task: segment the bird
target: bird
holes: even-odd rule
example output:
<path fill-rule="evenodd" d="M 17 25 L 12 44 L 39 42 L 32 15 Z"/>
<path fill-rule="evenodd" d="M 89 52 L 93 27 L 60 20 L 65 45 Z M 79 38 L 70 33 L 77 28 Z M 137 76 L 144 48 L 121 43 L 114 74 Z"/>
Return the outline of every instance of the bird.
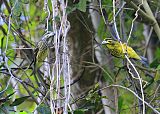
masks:
<path fill-rule="evenodd" d="M 110 39 L 104 39 L 106 40 L 102 41 L 102 45 L 106 46 L 111 54 L 112 55 L 115 57 L 124 59 L 125 57 L 125 53 L 128 57 L 129 58 L 137 60 L 141 60 L 140 61 L 142 60 L 140 56 L 134 51 L 132 47 L 129 46 L 125 43 L 121 43 L 118 41 Z"/>
<path fill-rule="evenodd" d="M 51 31 L 48 31 L 48 32 L 44 34 L 40 40 L 36 45 L 35 49 L 34 50 L 34 54 L 33 61 L 34 65 L 33 72 L 37 71 L 43 64 L 43 63 L 45 59 L 48 55 L 49 51 L 51 47 L 51 45 L 55 35 L 55 33 Z"/>
<path fill-rule="evenodd" d="M 34 51 L 35 57 L 36 67 L 39 68 L 41 67 L 44 61 L 47 56 L 49 51 L 49 47 L 47 41 L 44 39 L 43 39 L 38 42 Z"/>

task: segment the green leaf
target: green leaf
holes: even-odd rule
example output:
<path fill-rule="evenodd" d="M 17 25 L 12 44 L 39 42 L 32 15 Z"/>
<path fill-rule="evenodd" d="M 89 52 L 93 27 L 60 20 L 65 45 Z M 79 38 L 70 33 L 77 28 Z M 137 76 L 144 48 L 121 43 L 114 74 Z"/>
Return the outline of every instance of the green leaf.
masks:
<path fill-rule="evenodd" d="M 160 58 L 155 58 L 151 64 L 150 65 L 151 68 L 157 68 L 160 64 Z"/>
<path fill-rule="evenodd" d="M 75 114 L 85 114 L 85 112 L 89 109 L 77 109 L 79 110 L 75 110 L 74 113 Z"/>
<path fill-rule="evenodd" d="M 76 10 L 77 9 L 75 5 L 71 6 L 68 6 L 66 9 L 67 14 L 69 14 Z"/>
<path fill-rule="evenodd" d="M 156 69 L 156 70 L 160 70 L 160 64 L 159 64 Z"/>
<path fill-rule="evenodd" d="M 39 114 L 51 114 L 50 108 L 46 105 L 42 104 L 38 107 L 37 108 L 37 112 L 38 110 Z"/>
<path fill-rule="evenodd" d="M 27 4 L 29 3 L 29 0 L 20 0 L 22 3 Z"/>
<path fill-rule="evenodd" d="M 11 5 L 13 6 L 15 2 L 15 0 L 10 0 Z"/>
<path fill-rule="evenodd" d="M 160 84 L 160 80 L 158 80 L 157 83 Z"/>
<path fill-rule="evenodd" d="M 29 2 L 33 3 L 37 3 L 39 1 L 37 0 L 32 0 Z"/>
<path fill-rule="evenodd" d="M 113 13 L 111 11 L 108 16 L 108 20 L 110 23 L 113 19 Z"/>
<path fill-rule="evenodd" d="M 22 9 L 22 3 L 18 1 L 16 1 L 12 3 L 13 10 L 12 11 L 14 16 L 20 17 L 19 16 L 21 15 Z M 14 1 L 15 0 L 13 0 L 13 1 Z"/>
<path fill-rule="evenodd" d="M 157 70 L 154 77 L 154 79 L 158 84 L 160 81 L 160 70 Z"/>
<path fill-rule="evenodd" d="M 26 96 L 24 97 L 23 97 L 15 99 L 15 101 L 9 106 L 15 106 L 19 105 L 25 101 L 26 99 L 30 97 L 31 96 Z"/>
<path fill-rule="evenodd" d="M 78 9 L 83 12 L 86 12 L 86 4 L 87 0 L 80 0 L 77 6 L 77 10 Z"/>
<path fill-rule="evenodd" d="M 6 99 L 13 95 L 14 95 L 15 92 L 14 92 L 10 94 L 6 97 Z"/>
<path fill-rule="evenodd" d="M 160 59 L 160 48 L 157 48 L 155 54 L 156 57 Z"/>
<path fill-rule="evenodd" d="M 118 109 L 121 110 L 123 105 L 123 101 L 124 101 L 122 97 L 119 97 L 118 100 Z"/>

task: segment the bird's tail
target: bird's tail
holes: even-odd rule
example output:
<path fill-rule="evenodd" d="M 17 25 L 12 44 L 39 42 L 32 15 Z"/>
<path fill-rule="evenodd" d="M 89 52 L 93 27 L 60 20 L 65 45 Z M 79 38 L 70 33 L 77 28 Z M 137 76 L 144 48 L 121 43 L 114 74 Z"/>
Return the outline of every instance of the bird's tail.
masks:
<path fill-rule="evenodd" d="M 140 56 L 141 60 L 140 61 L 144 66 L 149 67 L 148 59 L 142 56 Z"/>

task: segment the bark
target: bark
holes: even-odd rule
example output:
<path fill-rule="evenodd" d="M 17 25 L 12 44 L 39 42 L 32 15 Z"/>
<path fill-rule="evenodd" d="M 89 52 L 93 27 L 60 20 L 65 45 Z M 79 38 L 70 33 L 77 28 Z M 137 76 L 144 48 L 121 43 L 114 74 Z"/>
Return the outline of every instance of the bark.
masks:
<path fill-rule="evenodd" d="M 76 11 L 69 15 L 69 19 L 71 26 L 71 28 L 69 32 L 70 46 L 71 63 L 72 73 L 72 81 L 77 81 L 71 86 L 72 96 L 74 100 L 76 100 L 81 97 L 85 95 L 93 86 L 94 88 L 95 83 L 98 82 L 98 78 L 100 77 L 100 69 L 95 66 L 88 63 L 86 62 L 91 62 L 92 64 L 94 60 L 96 64 L 98 62 L 94 56 L 94 53 L 92 53 L 92 47 L 93 49 L 92 40 L 92 35 L 89 29 L 92 29 L 92 26 L 90 18 L 88 18 L 88 12 L 84 13 L 77 11 Z M 73 104 L 73 107 L 74 109 L 85 106 L 85 100 L 80 99 Z M 86 24 L 87 22 L 87 25 L 83 25 Z"/>
<path fill-rule="evenodd" d="M 99 47 L 95 49 L 96 55 L 96 59 L 95 56 L 94 57 L 95 53 L 94 54 L 92 50 L 93 48 L 93 38 L 91 30 L 92 31 L 97 31 L 100 19 L 100 15 L 92 10 L 93 11 L 90 11 L 91 18 L 88 17 L 89 13 L 88 12 L 84 13 L 77 11 L 69 15 L 69 20 L 71 24 L 71 28 L 69 32 L 70 46 L 71 63 L 72 73 L 73 71 L 72 80 L 76 80 L 76 83 L 75 83 L 71 86 L 72 96 L 74 100 L 76 100 L 72 107 L 75 109 L 85 107 L 86 100 L 82 99 L 88 91 L 94 87 L 95 83 L 99 81 L 100 83 L 101 88 L 102 88 L 108 85 L 107 84 L 101 76 L 101 71 L 98 67 L 90 64 L 89 64 L 85 62 L 89 62 L 97 64 L 97 60 L 101 65 L 108 64 L 109 69 L 110 68 L 114 68 L 113 67 L 112 61 L 111 61 L 107 59 L 111 57 L 107 57 L 103 50 Z M 102 99 L 102 102 L 104 106 L 104 110 L 106 114 L 114 114 L 114 113 L 111 108 L 114 108 L 114 92 L 113 88 L 108 88 L 101 91 L 102 96 L 105 96 L 109 99 Z M 98 37 L 96 37 L 96 41 L 100 41 Z M 78 101 L 76 99 L 80 98 Z"/>
<path fill-rule="evenodd" d="M 114 100 L 115 102 L 114 88 L 105 88 L 107 89 L 102 89 L 101 92 L 101 96 L 106 96 L 106 98 L 102 98 L 102 102 L 104 109 L 105 114 L 115 114 L 115 113 L 112 109 L 116 108 L 115 107 L 115 103 Z M 105 50 L 98 46 L 99 47 L 95 48 L 95 53 L 99 64 L 103 66 L 104 65 L 106 65 L 108 69 L 113 69 L 113 67 L 114 67 L 111 59 L 107 59 L 109 58 L 113 58 L 110 55 L 105 52 Z M 96 12 L 99 10 L 99 6 L 97 1 L 95 0 L 90 4 L 90 12 L 91 18 L 93 25 L 94 29 L 96 32 L 97 33 L 98 29 L 98 28 L 100 21 L 101 16 L 100 16 L 99 12 Z M 103 88 L 107 86 L 108 84 L 104 79 L 102 76 L 100 80 L 99 79 L 100 87 L 101 88 Z M 100 43 L 101 43 L 101 39 L 95 34 L 95 39 Z M 95 10 L 96 9 L 98 10 Z"/>

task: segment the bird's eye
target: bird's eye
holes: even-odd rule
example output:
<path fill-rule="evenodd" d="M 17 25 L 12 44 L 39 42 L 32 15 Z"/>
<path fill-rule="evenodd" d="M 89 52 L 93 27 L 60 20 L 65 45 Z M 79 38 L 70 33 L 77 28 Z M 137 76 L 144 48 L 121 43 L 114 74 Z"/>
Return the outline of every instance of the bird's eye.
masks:
<path fill-rule="evenodd" d="M 115 42 L 113 40 L 109 40 L 108 39 L 107 44 L 111 45 L 115 45 Z"/>
<path fill-rule="evenodd" d="M 111 44 L 113 42 L 111 40 L 107 40 L 107 44 Z"/>

